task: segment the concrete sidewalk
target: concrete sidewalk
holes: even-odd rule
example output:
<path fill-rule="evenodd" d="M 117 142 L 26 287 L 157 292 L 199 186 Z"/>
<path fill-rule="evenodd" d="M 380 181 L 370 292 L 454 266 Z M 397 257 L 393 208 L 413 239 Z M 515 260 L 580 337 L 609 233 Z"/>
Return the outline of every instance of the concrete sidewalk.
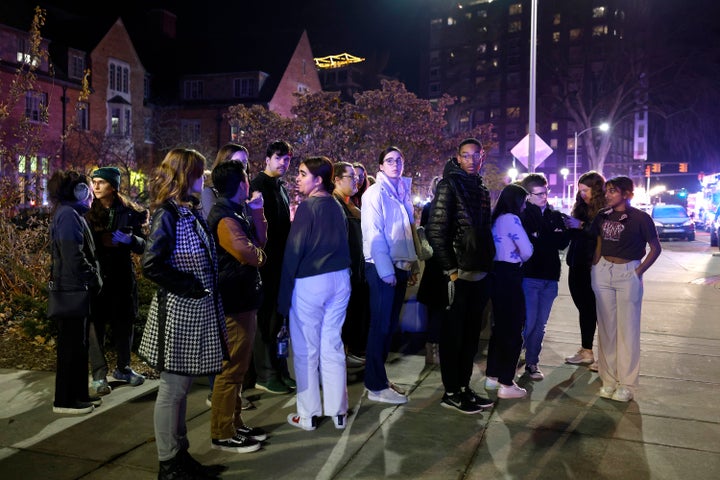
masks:
<path fill-rule="evenodd" d="M 348 385 L 352 413 L 346 431 L 336 431 L 328 418 L 313 432 L 300 431 L 286 424 L 286 415 L 294 410 L 294 397 L 273 395 L 253 390 L 247 392 L 258 408 L 243 414 L 247 424 L 263 427 L 271 433 L 262 450 L 249 454 L 233 454 L 210 449 L 209 435 L 210 413 L 204 402 L 208 387 L 196 384 L 190 395 L 187 413 L 191 453 L 203 463 L 223 463 L 231 467 L 222 478 L 325 479 L 461 479 L 524 478 L 714 479 L 720 475 L 720 403 L 717 399 L 720 368 L 720 260 L 709 254 L 665 252 L 646 275 L 642 333 L 641 385 L 633 402 L 626 404 L 598 398 L 599 378 L 586 368 L 563 364 L 563 357 L 579 348 L 578 316 L 567 291 L 565 271 L 548 327 L 540 365 L 547 377 L 538 383 L 521 376 L 518 382 L 531 392 L 525 400 L 500 400 L 492 410 L 478 415 L 462 415 L 439 406 L 443 391 L 438 367 L 426 368 L 422 354 L 395 353 L 387 365 L 390 379 L 410 390 L 410 403 L 401 407 L 368 402 L 358 378 Z M 4 479 L 152 479 L 157 477 L 157 460 L 153 437 L 152 414 L 157 381 L 149 381 L 137 388 L 120 386 L 104 399 L 104 404 L 90 415 L 79 417 L 54 415 L 51 410 L 54 377 L 53 373 L 0 370 L 0 477 Z M 485 354 L 478 355 L 472 387 L 482 392 Z"/>

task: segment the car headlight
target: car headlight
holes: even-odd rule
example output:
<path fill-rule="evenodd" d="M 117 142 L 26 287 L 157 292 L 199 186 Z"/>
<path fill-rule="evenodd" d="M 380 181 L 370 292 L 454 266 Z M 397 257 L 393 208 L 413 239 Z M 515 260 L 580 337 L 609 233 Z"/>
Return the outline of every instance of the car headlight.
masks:
<path fill-rule="evenodd" d="M 662 227 L 664 226 L 663 223 L 656 220 L 652 220 L 654 221 L 654 225 L 657 227 Z"/>

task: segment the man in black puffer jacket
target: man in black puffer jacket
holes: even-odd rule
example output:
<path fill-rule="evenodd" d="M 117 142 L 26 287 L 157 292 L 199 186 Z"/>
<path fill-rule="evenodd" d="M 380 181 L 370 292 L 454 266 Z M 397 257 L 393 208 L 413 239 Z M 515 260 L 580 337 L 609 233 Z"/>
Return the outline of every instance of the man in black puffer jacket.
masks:
<path fill-rule="evenodd" d="M 491 230 L 490 194 L 479 173 L 484 160 L 484 152 L 481 144 L 477 139 L 469 138 L 460 143 L 456 157 L 449 159 L 445 166 L 442 179 L 438 184 L 426 228 L 426 234 L 436 257 L 447 277 L 449 305 L 442 325 L 440 341 L 441 374 L 445 390 L 441 405 L 448 408 L 454 408 L 464 413 L 476 413 L 493 405 L 492 401 L 478 396 L 469 385 L 483 321 L 483 311 L 489 299 L 490 287 L 488 274 L 491 270 L 495 251 Z"/>

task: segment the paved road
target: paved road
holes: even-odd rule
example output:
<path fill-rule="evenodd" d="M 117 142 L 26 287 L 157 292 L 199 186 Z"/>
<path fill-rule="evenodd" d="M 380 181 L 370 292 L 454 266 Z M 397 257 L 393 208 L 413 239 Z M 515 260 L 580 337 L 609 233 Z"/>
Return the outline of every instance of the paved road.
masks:
<path fill-rule="evenodd" d="M 230 467 L 224 479 L 489 479 L 493 478 L 554 479 L 716 479 L 720 473 L 720 321 L 720 259 L 699 234 L 697 243 L 663 242 L 665 250 L 656 265 L 646 274 L 642 334 L 641 384 L 635 401 L 625 405 L 596 397 L 599 379 L 585 368 L 564 364 L 562 358 L 577 349 L 579 340 L 576 313 L 568 293 L 565 274 L 548 326 L 541 362 L 546 378 L 542 382 L 518 381 L 530 390 L 529 399 L 500 401 L 491 411 L 469 417 L 440 408 L 439 401 L 443 392 L 438 368 L 425 368 L 423 355 L 408 350 L 414 338 L 404 337 L 407 343 L 389 362 L 390 379 L 410 389 L 410 403 L 397 407 L 368 402 L 358 381 L 348 386 L 352 413 L 347 431 L 336 431 L 328 418 L 315 432 L 300 431 L 285 424 L 285 416 L 293 410 L 294 398 L 249 391 L 259 408 L 246 414 L 247 423 L 267 428 L 271 434 L 262 451 L 241 455 L 211 450 L 209 443 L 209 411 L 204 402 L 208 387 L 196 385 L 190 395 L 188 412 L 191 453 L 204 462 L 223 462 Z M 123 479 L 142 480 L 156 478 L 157 464 L 152 425 L 152 413 L 156 384 L 152 381 L 138 388 L 118 386 L 95 413 L 79 418 L 54 415 L 50 409 L 54 377 L 49 373 L 3 370 L 0 374 L 0 469 L 1 479 Z M 478 356 L 472 386 L 482 388 L 485 354 Z"/>

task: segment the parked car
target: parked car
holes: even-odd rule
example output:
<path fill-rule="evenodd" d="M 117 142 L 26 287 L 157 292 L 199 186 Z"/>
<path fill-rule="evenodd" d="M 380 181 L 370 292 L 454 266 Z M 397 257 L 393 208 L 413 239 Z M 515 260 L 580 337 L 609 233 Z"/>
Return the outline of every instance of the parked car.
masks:
<path fill-rule="evenodd" d="M 674 238 L 685 238 L 689 241 L 695 241 L 695 223 L 688 215 L 686 209 L 682 205 L 666 204 L 658 204 L 653 207 L 651 215 L 657 228 L 658 234 L 661 239 Z"/>
<path fill-rule="evenodd" d="M 719 237 L 720 239 L 720 206 L 717 210 L 713 215 L 707 215 L 708 219 L 706 225 L 707 225 L 706 229 L 710 232 L 710 245 L 713 247 L 720 246 Z"/>

